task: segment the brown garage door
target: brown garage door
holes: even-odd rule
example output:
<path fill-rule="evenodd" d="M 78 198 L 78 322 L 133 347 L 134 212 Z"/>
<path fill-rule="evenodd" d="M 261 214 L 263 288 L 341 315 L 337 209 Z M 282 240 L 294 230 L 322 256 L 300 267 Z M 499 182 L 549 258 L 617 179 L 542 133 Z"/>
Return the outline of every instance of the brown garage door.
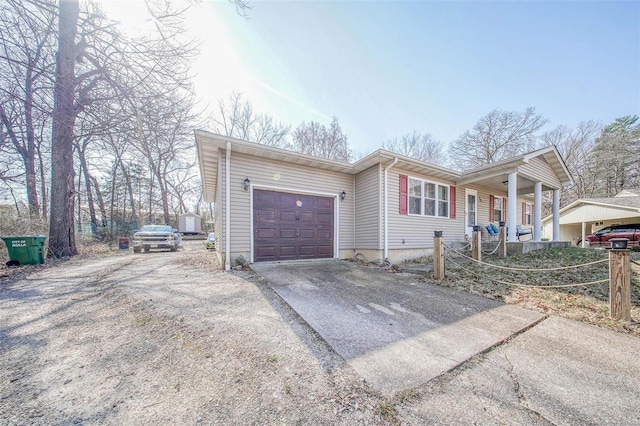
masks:
<path fill-rule="evenodd" d="M 253 195 L 254 245 L 254 261 L 261 261 L 322 258 L 331 258 L 334 254 L 334 198 L 261 190 L 255 189 Z"/>

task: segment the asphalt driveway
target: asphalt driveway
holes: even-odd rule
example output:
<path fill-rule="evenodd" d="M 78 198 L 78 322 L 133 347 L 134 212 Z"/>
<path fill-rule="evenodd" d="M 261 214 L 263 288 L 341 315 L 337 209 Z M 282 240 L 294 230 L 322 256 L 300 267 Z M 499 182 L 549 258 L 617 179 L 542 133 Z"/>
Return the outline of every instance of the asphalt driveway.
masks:
<path fill-rule="evenodd" d="M 252 266 L 256 272 L 266 278 L 277 293 L 340 355 L 346 360 L 375 388 L 386 394 L 421 385 L 455 367 L 471 357 L 500 343 L 543 319 L 541 314 L 485 298 L 425 283 L 417 275 L 385 272 L 379 269 L 359 266 L 349 262 L 332 260 L 326 261 L 283 263 L 257 263 Z"/>

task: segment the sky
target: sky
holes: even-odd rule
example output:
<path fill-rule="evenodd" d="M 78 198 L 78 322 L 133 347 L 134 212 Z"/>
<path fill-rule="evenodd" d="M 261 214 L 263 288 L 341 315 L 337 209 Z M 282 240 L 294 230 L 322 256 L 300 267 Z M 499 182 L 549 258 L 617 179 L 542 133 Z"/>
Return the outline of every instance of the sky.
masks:
<path fill-rule="evenodd" d="M 232 2 L 201 0 L 189 10 L 188 33 L 201 41 L 201 56 L 194 66 L 196 92 L 204 102 L 213 106 L 236 90 L 259 111 L 295 128 L 302 122 L 318 121 L 326 125 L 336 115 L 353 151 L 364 155 L 380 147 L 384 141 L 415 131 L 429 133 L 446 145 L 474 126 L 477 121 L 492 110 L 521 111 L 530 106 L 549 120 L 546 131 L 560 124 L 574 128 L 580 121 L 595 120 L 606 124 L 623 115 L 640 115 L 640 1 L 613 2 L 547 1 L 447 1 L 251 1 L 247 20 L 238 14 Z M 117 15 L 124 24 L 135 25 L 132 0 L 105 1 L 109 15 Z"/>

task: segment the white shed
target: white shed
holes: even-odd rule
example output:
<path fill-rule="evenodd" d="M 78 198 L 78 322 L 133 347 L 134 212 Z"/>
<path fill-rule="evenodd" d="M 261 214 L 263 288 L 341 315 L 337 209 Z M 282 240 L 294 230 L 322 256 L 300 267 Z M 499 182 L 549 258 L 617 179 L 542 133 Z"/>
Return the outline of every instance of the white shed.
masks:
<path fill-rule="evenodd" d="M 187 212 L 179 215 L 179 230 L 182 234 L 187 235 L 193 235 L 201 233 L 201 219 L 199 215 L 193 213 Z"/>

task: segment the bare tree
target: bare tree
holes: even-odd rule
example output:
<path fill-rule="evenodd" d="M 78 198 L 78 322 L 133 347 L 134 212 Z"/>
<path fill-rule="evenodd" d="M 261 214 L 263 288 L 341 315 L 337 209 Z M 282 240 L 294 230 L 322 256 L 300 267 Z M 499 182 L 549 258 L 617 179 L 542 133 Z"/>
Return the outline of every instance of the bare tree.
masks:
<path fill-rule="evenodd" d="M 220 134 L 244 140 L 271 146 L 282 147 L 286 146 L 286 138 L 290 130 L 290 127 L 274 121 L 271 116 L 264 114 L 259 114 L 254 111 L 252 104 L 248 101 L 243 102 L 241 93 L 237 92 L 233 92 L 226 100 L 219 100 L 217 113 L 212 116 L 212 126 L 214 131 Z"/>
<path fill-rule="evenodd" d="M 449 156 L 452 166 L 460 170 L 471 169 L 482 165 L 499 161 L 523 153 L 536 149 L 536 132 L 546 124 L 547 120 L 535 112 L 534 108 L 530 107 L 521 112 L 494 110 L 481 118 L 471 130 L 466 132 L 451 144 L 449 151 Z"/>
<path fill-rule="evenodd" d="M 24 168 L 24 182 L 31 214 L 36 216 L 41 213 L 38 192 L 38 170 L 40 145 L 44 142 L 37 129 L 49 126 L 51 91 L 52 86 L 50 70 L 54 62 L 55 5 L 45 0 L 39 2 L 8 0 L 0 4 L 0 82 L 0 122 L 5 129 L 4 135 L 12 144 L 14 150 L 19 156 Z"/>
<path fill-rule="evenodd" d="M 444 165 L 446 161 L 444 154 L 443 147 L 441 142 L 433 138 L 433 136 L 427 133 L 423 134 L 414 131 L 399 138 L 389 140 L 383 144 L 383 148 L 393 152 L 425 162 L 438 165 Z"/>
<path fill-rule="evenodd" d="M 77 115 L 74 103 L 76 93 L 75 64 L 77 54 L 75 40 L 78 26 L 79 10 L 78 0 L 66 0 L 59 3 L 59 19 L 58 42 L 55 76 L 52 142 L 52 166 L 51 203 L 49 241 L 49 254 L 58 257 L 65 257 L 77 255 L 74 224 L 75 177 L 73 158 L 74 126 Z"/>
<path fill-rule="evenodd" d="M 332 120 L 328 128 L 317 122 L 302 123 L 296 129 L 293 134 L 293 149 L 302 153 L 348 163 L 351 158 L 351 153 L 347 141 L 347 136 L 343 133 L 336 116 Z"/>
<path fill-rule="evenodd" d="M 566 126 L 559 126 L 542 134 L 541 139 L 544 145 L 556 147 L 564 160 L 566 165 L 574 180 L 574 184 L 561 192 L 561 205 L 566 205 L 579 198 L 593 197 L 597 187 L 597 171 L 595 165 L 589 159 L 590 153 L 595 145 L 595 141 L 601 131 L 602 126 L 597 122 L 591 120 L 580 122 L 574 130 Z"/>

